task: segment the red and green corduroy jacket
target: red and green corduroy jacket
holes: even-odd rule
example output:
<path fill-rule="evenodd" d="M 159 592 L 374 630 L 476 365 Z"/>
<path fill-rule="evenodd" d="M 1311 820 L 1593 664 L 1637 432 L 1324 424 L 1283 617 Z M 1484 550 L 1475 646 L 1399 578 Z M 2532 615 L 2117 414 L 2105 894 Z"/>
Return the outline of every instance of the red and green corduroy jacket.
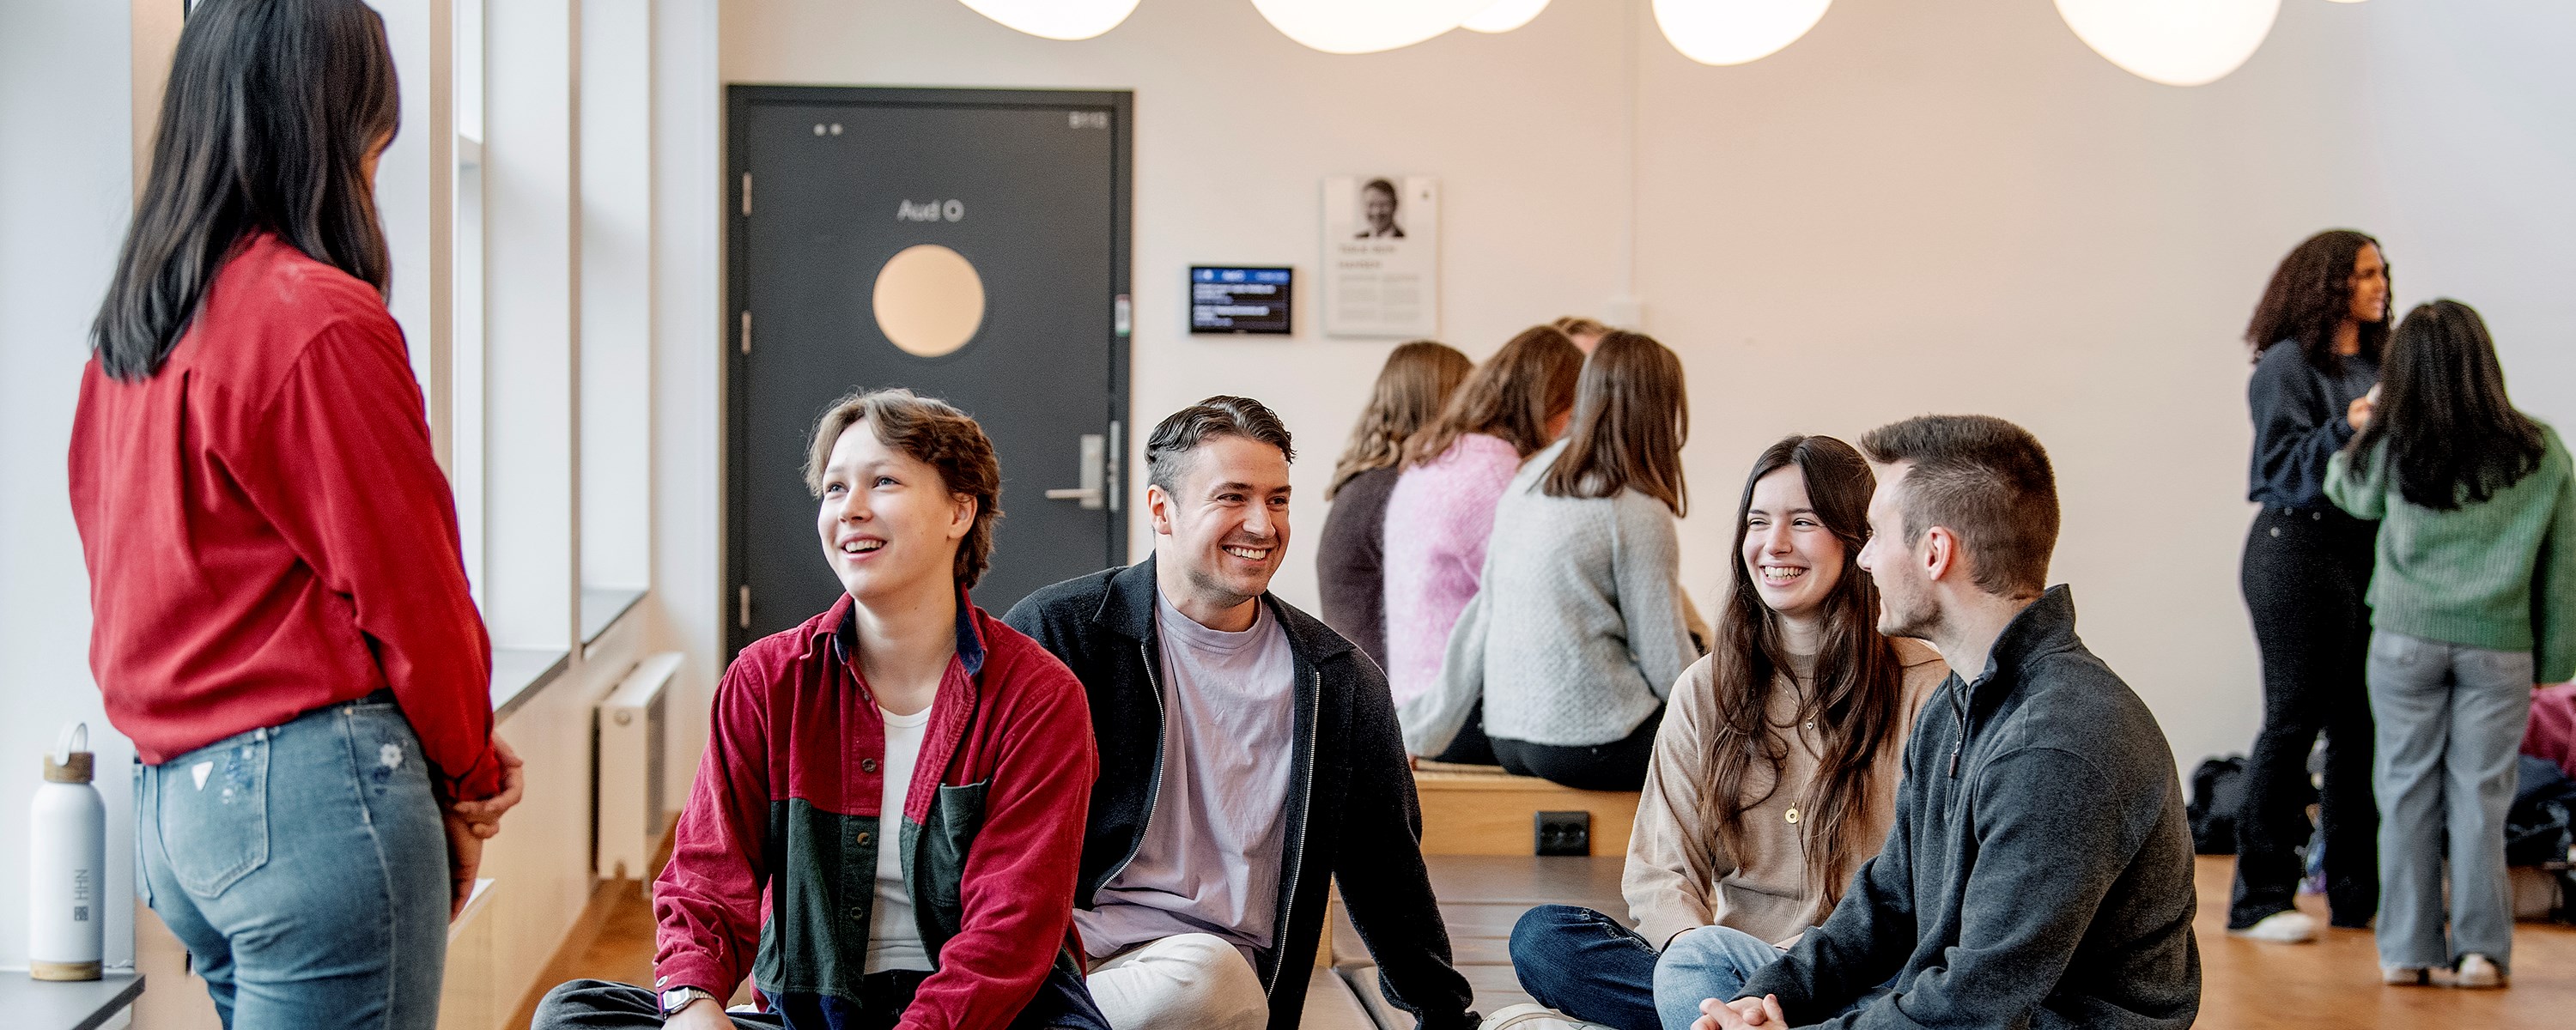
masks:
<path fill-rule="evenodd" d="M 1089 1007 L 1071 941 L 1071 901 L 1097 759 L 1083 687 L 1054 656 L 970 604 L 960 591 L 957 654 L 938 690 L 901 819 L 882 814 L 883 720 L 854 660 L 850 597 L 796 628 L 743 648 L 716 689 L 708 745 L 675 835 L 675 852 L 656 884 L 657 980 L 663 987 L 695 986 L 724 997 L 749 972 L 769 1005 L 797 1027 L 836 1027 L 855 1021 L 870 932 L 879 846 L 899 846 L 923 941 L 937 970 L 918 986 L 901 1026 L 977 1030 L 1012 1026 L 1024 1008 Z"/>

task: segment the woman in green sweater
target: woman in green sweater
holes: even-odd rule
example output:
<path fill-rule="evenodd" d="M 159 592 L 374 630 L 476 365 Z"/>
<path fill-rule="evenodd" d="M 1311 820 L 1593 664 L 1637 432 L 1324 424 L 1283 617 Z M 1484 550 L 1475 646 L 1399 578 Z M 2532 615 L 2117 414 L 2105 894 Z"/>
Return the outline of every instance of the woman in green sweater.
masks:
<path fill-rule="evenodd" d="M 2576 677 L 2576 484 L 2568 452 L 2552 429 L 2512 407 L 2491 339 L 2475 310 L 2455 300 L 2437 300 L 2410 311 L 2393 336 L 2375 406 L 2365 407 L 2365 428 L 2330 462 L 2325 487 L 2329 499 L 2358 518 L 2382 521 L 2368 600 L 2374 614 L 2366 677 L 2376 729 L 2375 787 L 2380 814 L 2381 905 L 2375 931 L 2385 982 L 2502 987 L 2509 967 L 2512 923 L 2501 832 L 2514 785 L 2514 754 L 2527 724 L 2532 686 Z M 2443 874 L 2445 829 L 2449 867 L 2447 942 Z"/>

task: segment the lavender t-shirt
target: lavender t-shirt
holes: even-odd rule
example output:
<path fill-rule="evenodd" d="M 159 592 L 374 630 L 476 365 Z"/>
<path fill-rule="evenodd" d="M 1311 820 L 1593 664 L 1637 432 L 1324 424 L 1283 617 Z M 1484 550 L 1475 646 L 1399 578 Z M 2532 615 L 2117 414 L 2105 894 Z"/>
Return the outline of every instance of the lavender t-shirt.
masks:
<path fill-rule="evenodd" d="M 1164 710 L 1163 762 L 1156 800 L 1134 858 L 1096 893 L 1095 908 L 1073 913 L 1087 951 L 1099 959 L 1139 944 L 1184 933 L 1211 933 L 1243 949 L 1248 959 L 1270 947 L 1283 854 L 1284 819 L 1293 732 L 1294 659 L 1286 634 L 1264 603 L 1247 632 L 1214 631 L 1181 614 L 1157 593 L 1157 617 Z"/>

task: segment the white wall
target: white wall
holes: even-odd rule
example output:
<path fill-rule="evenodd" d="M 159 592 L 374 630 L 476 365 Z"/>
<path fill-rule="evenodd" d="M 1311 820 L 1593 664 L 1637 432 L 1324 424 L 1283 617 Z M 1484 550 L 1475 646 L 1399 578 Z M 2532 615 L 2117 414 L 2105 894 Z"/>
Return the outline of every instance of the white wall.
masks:
<path fill-rule="evenodd" d="M 90 623 L 85 570 L 67 499 L 66 453 L 91 322 L 109 279 L 132 199 L 129 14 L 125 4 L 56 1 L 0 4 L 0 484 L 0 641 L 0 842 L 0 967 L 24 970 L 27 960 L 26 834 L 29 798 L 41 779 L 40 755 L 66 721 L 86 720 L 97 755 L 97 786 L 108 808 L 107 899 L 132 896 L 131 745 L 108 725 L 87 663 Z M 123 904 L 107 904 L 108 962 L 129 962 L 133 957 L 131 909 Z"/>
<path fill-rule="evenodd" d="M 1316 274 L 1319 178 L 1377 169 L 1444 177 L 1443 338 L 1480 357 L 1521 326 L 1562 313 L 1600 313 L 1629 283 L 1630 234 L 1647 329 L 1684 354 L 1693 385 L 1694 435 L 1686 457 L 1698 507 L 1684 527 L 1684 578 L 1705 601 L 1722 583 L 1732 506 L 1745 464 L 1768 441 L 1791 430 L 1845 435 L 1926 410 L 1991 412 L 2024 422 L 2052 446 L 2067 522 L 2053 578 L 2076 585 L 2086 638 L 2151 702 L 2182 760 L 2246 747 L 2257 719 L 2258 675 L 2235 572 L 2246 523 L 2243 325 L 2273 262 L 2314 229 L 2354 224 L 2385 239 L 2401 305 L 2452 292 L 2488 311 L 2524 404 L 2540 416 L 2576 420 L 2576 363 L 2561 342 L 2576 311 L 2557 244 L 2576 226 L 2571 74 L 2562 54 L 2573 14 L 2500 0 L 2346 5 L 2286 0 L 2272 37 L 2239 73 L 2198 90 L 2153 86 L 2089 52 L 2045 5 L 1841 0 L 1806 39 L 1752 66 L 1693 65 L 1663 43 L 1641 1 L 1554 4 L 1527 28 L 1500 38 L 1458 33 L 1390 54 L 1337 57 L 1307 51 L 1273 32 L 1245 2 L 1147 2 L 1122 26 L 1092 41 L 1062 44 L 1015 34 L 948 0 L 744 0 L 724 9 L 723 78 L 735 82 L 1136 89 L 1135 424 L 1215 391 L 1247 391 L 1273 404 L 1301 436 L 1298 489 L 1316 499 L 1385 344 L 1321 339 L 1309 304 L 1297 338 L 1257 343 L 1185 335 L 1178 282 L 1189 262 L 1292 263 Z M 1291 601 L 1315 597 L 1305 551 L 1278 580 Z M 665 411 L 664 439 L 717 430 Z M 1622 128 L 1635 98 L 1635 177 Z M 1323 512 L 1311 499 L 1297 521 L 1311 535 Z"/>

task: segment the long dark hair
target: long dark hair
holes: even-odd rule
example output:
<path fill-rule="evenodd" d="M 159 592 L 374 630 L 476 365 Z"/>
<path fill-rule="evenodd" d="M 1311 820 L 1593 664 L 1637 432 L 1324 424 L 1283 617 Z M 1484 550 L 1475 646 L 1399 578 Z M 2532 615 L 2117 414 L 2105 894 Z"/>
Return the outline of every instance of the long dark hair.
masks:
<path fill-rule="evenodd" d="M 2414 307 L 2398 328 L 2380 382 L 2381 395 L 2367 428 L 2347 445 L 2357 457 L 2386 440 L 2388 467 L 2406 502 L 2442 511 L 2485 501 L 2538 468 L 2546 447 L 2540 425 L 2512 406 L 2491 338 L 2478 312 L 2458 300 L 2440 299 Z"/>
<path fill-rule="evenodd" d="M 1364 472 L 1396 466 L 1402 460 L 1406 441 L 1435 419 L 1474 366 L 1461 352 L 1435 341 L 1417 340 L 1400 345 L 1390 353 L 1375 382 L 1371 399 L 1356 424 L 1349 444 L 1338 461 L 1325 496 L 1328 501 L 1353 478 Z"/>
<path fill-rule="evenodd" d="M 1460 436 L 1472 433 L 1492 435 L 1512 444 L 1523 460 L 1552 443 L 1546 428 L 1548 420 L 1572 406 L 1576 382 L 1586 357 L 1563 332 L 1544 324 L 1522 331 L 1472 372 L 1450 398 L 1440 417 L 1406 443 L 1405 462 L 1408 466 L 1425 464 L 1439 458 Z"/>
<path fill-rule="evenodd" d="M 2351 281 L 2359 254 L 2365 245 L 2379 251 L 2385 269 L 2387 255 L 2376 239 L 2353 229 L 2334 229 L 2318 233 L 2299 244 L 2279 263 L 2247 327 L 2245 339 L 2256 358 L 2278 341 L 2296 341 L 2316 368 L 2340 371 L 2343 358 L 2333 352 L 2334 337 L 2342 322 L 2350 317 L 2352 293 Z M 2390 332 L 2385 306 L 2379 319 L 2358 324 L 2359 355 L 2379 362 Z"/>
<path fill-rule="evenodd" d="M 1853 840 L 1853 830 L 1868 816 L 1870 770 L 1902 718 L 1902 666 L 1893 644 L 1873 626 L 1879 598 L 1870 577 L 1857 566 L 1876 478 L 1854 447 L 1833 437 L 1791 435 L 1766 448 L 1747 476 L 1737 516 L 1731 588 L 1722 605 L 1712 657 L 1718 722 L 1704 757 L 1702 815 L 1728 854 L 1747 854 L 1743 814 L 1778 792 L 1790 742 L 1769 718 L 1771 696 L 1788 661 L 1775 612 L 1761 600 L 1743 556 L 1755 484 L 1774 471 L 1793 467 L 1803 476 L 1814 514 L 1844 546 L 1837 584 L 1825 603 L 1821 644 L 1797 719 L 1816 721 L 1824 743 L 1816 774 L 1799 800 L 1807 881 L 1819 888 L 1828 911 L 1872 842 Z M 1752 795 L 1755 767 L 1766 769 L 1768 788 Z"/>
<path fill-rule="evenodd" d="M 1543 494 L 1559 497 L 1611 497 L 1633 488 L 1664 503 L 1677 517 L 1686 514 L 1687 500 L 1680 451 L 1687 438 L 1689 415 L 1682 365 L 1673 352 L 1645 334 L 1616 330 L 1605 334 L 1581 370 L 1566 446 L 1538 482 Z"/>
<path fill-rule="evenodd" d="M 400 123 L 395 71 L 380 17 L 361 0 L 206 0 L 190 14 L 179 39 L 160 113 L 150 172 L 103 304 L 92 327 L 92 345 L 105 373 L 120 380 L 140 380 L 157 372 L 192 320 L 211 281 L 242 239 L 256 231 L 273 231 L 298 250 L 385 291 L 390 284 L 390 261 L 363 164 L 374 143 L 391 135 Z"/>

